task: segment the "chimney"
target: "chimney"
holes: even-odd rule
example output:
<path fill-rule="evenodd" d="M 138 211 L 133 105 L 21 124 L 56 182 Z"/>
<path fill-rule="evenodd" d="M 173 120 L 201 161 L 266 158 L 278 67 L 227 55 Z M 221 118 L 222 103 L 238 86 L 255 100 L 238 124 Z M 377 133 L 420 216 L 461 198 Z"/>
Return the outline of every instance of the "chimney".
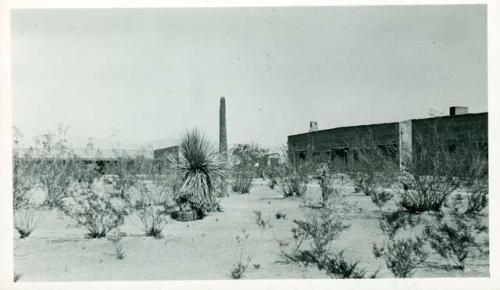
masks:
<path fill-rule="evenodd" d="M 460 106 L 454 106 L 450 107 L 450 116 L 454 116 L 459 115 L 468 114 L 468 107 Z"/>
<path fill-rule="evenodd" d="M 226 111 L 225 98 L 221 96 L 220 101 L 220 112 L 219 110 L 220 115 L 219 122 L 220 120 L 219 133 L 219 152 L 222 157 L 224 161 L 227 161 L 228 154 L 227 141 L 226 120 Z"/>
<path fill-rule="evenodd" d="M 316 121 L 310 121 L 310 127 L 309 132 L 313 132 L 318 130 L 318 122 Z"/>

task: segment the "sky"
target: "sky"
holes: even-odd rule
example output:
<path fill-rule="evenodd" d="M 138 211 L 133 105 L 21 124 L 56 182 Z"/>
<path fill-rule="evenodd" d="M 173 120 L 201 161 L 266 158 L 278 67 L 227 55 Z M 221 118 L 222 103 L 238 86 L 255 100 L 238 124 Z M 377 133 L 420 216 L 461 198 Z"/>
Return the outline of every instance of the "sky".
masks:
<path fill-rule="evenodd" d="M 265 146 L 278 146 L 286 144 L 287 136 L 307 131 L 311 120 L 318 121 L 320 129 L 354 125 L 399 121 L 427 117 L 432 109 L 447 112 L 450 105 L 468 106 L 471 113 L 487 111 L 487 55 L 486 6 L 482 5 L 454 6 L 234 8 L 99 9 L 16 10 L 12 12 L 12 82 L 13 124 L 29 137 L 57 128 L 58 124 L 68 125 L 72 143 L 92 136 L 98 140 L 117 139 L 132 146 L 146 142 L 176 139 L 193 126 L 202 129 L 215 144 L 218 140 L 219 97 L 226 97 L 227 131 L 229 144 L 255 142 Z"/>

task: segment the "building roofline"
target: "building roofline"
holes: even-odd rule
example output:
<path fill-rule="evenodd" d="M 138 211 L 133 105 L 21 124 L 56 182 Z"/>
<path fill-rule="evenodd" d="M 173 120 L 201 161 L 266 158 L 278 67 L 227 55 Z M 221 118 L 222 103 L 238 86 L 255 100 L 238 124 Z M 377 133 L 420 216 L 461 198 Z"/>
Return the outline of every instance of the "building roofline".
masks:
<path fill-rule="evenodd" d="M 307 132 L 289 135 L 287 136 L 290 137 L 294 137 L 311 134 L 341 129 L 353 128 L 366 127 L 368 126 L 381 125 L 398 124 L 402 121 L 396 121 L 394 122 L 377 123 L 371 124 L 367 124 L 357 125 L 347 126 L 337 127 L 326 129 L 317 130 L 312 132 Z M 413 121 L 428 120 L 433 119 L 454 118 L 458 118 L 466 116 L 475 115 L 486 115 L 489 113 L 487 112 L 481 112 L 479 113 L 472 113 L 450 116 L 452 115 L 441 116 L 426 118 L 411 119 L 403 120 L 404 121 Z"/>
<path fill-rule="evenodd" d="M 290 135 L 287 137 L 293 137 L 303 135 L 311 134 L 329 131 L 341 129 L 353 128 L 366 127 L 376 125 L 383 125 L 396 124 L 400 122 L 385 122 L 387 123 L 383 123 L 367 124 L 357 125 L 347 126 L 337 127 L 326 129 L 317 130 L 312 132 L 307 132 Z"/>

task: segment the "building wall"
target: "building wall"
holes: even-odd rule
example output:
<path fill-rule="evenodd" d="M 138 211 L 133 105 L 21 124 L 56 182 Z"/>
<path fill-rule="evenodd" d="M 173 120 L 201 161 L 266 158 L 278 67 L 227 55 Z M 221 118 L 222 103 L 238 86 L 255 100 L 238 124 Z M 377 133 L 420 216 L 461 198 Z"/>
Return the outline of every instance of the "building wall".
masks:
<path fill-rule="evenodd" d="M 436 135 L 444 142 L 452 144 L 467 143 L 472 141 L 487 144 L 488 142 L 488 113 L 478 113 L 476 114 L 470 114 L 421 119 L 412 120 L 412 128 L 413 132 L 412 137 L 412 142 L 417 143 L 427 140 L 432 140 Z"/>
<path fill-rule="evenodd" d="M 168 147 L 160 149 L 154 150 L 153 156 L 154 154 L 154 159 L 158 159 L 167 157 L 168 155 L 172 155 L 178 157 L 179 155 L 179 146 L 170 146 L 172 147 Z"/>
<path fill-rule="evenodd" d="M 325 160 L 332 160 L 336 155 L 345 158 L 347 162 L 352 161 L 357 149 L 369 146 L 377 146 L 381 148 L 385 146 L 390 146 L 398 152 L 394 156 L 402 167 L 414 157 L 419 146 L 435 146 L 436 139 L 430 137 L 435 136 L 449 144 L 450 151 L 457 146 L 470 146 L 471 142 L 487 148 L 488 138 L 488 113 L 477 113 L 421 119 L 417 119 L 391 123 L 335 128 L 288 136 L 288 148 L 290 158 L 304 158 L 310 155 L 319 156 Z"/>
<path fill-rule="evenodd" d="M 371 146 L 389 146 L 397 151 L 399 147 L 399 122 L 390 123 L 367 125 L 348 127 L 343 127 L 317 131 L 289 136 L 288 141 L 289 156 L 293 158 L 297 157 L 302 158 L 309 152 L 315 156 L 319 156 L 328 160 L 343 159 L 348 162 L 355 158 L 356 150 L 362 149 Z"/>

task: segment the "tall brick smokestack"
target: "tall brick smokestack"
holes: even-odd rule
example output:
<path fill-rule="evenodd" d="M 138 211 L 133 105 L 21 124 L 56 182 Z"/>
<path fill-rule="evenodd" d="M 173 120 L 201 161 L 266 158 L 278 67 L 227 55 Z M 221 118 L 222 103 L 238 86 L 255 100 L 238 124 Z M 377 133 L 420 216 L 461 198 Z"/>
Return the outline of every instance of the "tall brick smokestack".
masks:
<path fill-rule="evenodd" d="M 227 142 L 226 121 L 226 113 L 225 98 L 221 96 L 220 103 L 220 117 L 219 138 L 219 152 L 223 160 L 227 161 L 228 153 Z"/>

